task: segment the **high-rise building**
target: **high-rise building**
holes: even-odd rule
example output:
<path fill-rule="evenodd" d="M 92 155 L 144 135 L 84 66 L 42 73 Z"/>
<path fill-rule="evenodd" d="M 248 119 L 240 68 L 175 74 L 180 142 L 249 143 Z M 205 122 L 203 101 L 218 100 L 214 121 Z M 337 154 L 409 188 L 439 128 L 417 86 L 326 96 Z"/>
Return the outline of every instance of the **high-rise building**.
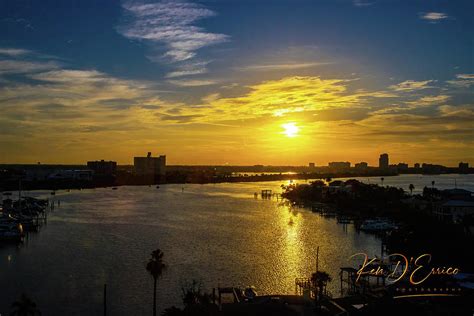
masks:
<path fill-rule="evenodd" d="M 146 157 L 134 157 L 134 168 L 135 174 L 139 175 L 143 175 L 164 176 L 166 173 L 166 155 L 161 155 L 158 157 L 152 157 L 149 151 Z"/>
<path fill-rule="evenodd" d="M 389 157 L 387 153 L 384 153 L 380 155 L 379 160 L 379 168 L 382 169 L 388 169 L 389 167 Z"/>
<path fill-rule="evenodd" d="M 467 172 L 469 169 L 469 163 L 460 162 L 458 166 L 460 172 Z"/>
<path fill-rule="evenodd" d="M 314 162 L 310 162 L 308 166 L 310 168 L 315 168 L 315 163 Z"/>

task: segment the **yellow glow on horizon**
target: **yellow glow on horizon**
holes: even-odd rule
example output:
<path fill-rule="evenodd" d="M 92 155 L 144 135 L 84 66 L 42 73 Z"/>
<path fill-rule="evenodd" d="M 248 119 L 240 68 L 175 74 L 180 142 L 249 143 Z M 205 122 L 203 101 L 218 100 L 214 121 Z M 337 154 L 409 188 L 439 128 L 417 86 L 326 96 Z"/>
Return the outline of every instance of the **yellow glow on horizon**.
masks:
<path fill-rule="evenodd" d="M 299 132 L 300 128 L 294 123 L 287 123 L 282 125 L 283 129 L 284 129 L 283 133 L 288 137 L 292 138 L 297 136 Z"/>

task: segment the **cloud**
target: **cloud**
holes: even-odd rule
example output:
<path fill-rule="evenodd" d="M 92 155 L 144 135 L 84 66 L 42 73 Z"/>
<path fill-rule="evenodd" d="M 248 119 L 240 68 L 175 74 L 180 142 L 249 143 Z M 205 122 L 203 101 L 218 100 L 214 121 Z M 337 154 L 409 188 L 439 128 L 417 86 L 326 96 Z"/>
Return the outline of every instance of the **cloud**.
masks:
<path fill-rule="evenodd" d="M 443 105 L 438 108 L 442 116 L 447 117 L 451 117 L 456 116 L 460 118 L 462 118 L 468 121 L 474 121 L 474 105 L 463 105 L 455 106 L 447 105 Z"/>
<path fill-rule="evenodd" d="M 0 126 L 15 126 L 10 132 L 12 142 L 19 141 L 34 149 L 36 143 L 50 143 L 53 148 L 57 144 L 64 144 L 73 140 L 80 140 L 84 146 L 92 150 L 96 144 L 104 144 L 105 139 L 111 139 L 111 134 L 101 140 L 97 138 L 97 133 L 92 137 L 85 137 L 81 133 L 94 131 L 98 132 L 121 133 L 128 132 L 136 135 L 139 131 L 151 129 L 153 124 L 159 121 L 152 115 L 159 110 L 164 103 L 156 95 L 156 91 L 151 89 L 152 85 L 146 82 L 117 78 L 93 69 L 87 70 L 61 69 L 59 65 L 46 62 L 41 64 L 16 60 L 15 66 L 21 66 L 21 72 L 18 68 L 15 73 L 19 75 L 0 88 L 0 105 L 2 112 L 0 119 Z M 11 73 L 11 69 L 0 63 L 0 68 Z M 30 79 L 25 82 L 24 78 Z M 10 60 L 8 66 L 12 65 Z"/>
<path fill-rule="evenodd" d="M 196 119 L 201 117 L 201 115 L 173 115 L 163 114 L 161 113 L 156 115 L 162 120 L 165 121 L 169 121 L 177 123 L 188 123 Z"/>
<path fill-rule="evenodd" d="M 285 143 L 281 138 L 281 124 L 294 119 L 302 129 L 300 139 L 308 139 L 309 154 L 317 156 L 319 149 L 342 148 L 341 155 L 359 151 L 362 146 L 386 146 L 388 141 L 392 149 L 432 153 L 434 148 L 442 148 L 448 153 L 445 159 L 458 159 L 460 152 L 472 152 L 472 121 L 474 113 L 472 105 L 456 106 L 445 104 L 449 97 L 445 95 L 423 96 L 418 102 L 436 105 L 424 111 L 423 115 L 393 113 L 372 113 L 373 109 L 388 98 L 397 97 L 393 90 L 377 91 L 366 89 L 354 89 L 352 80 L 311 76 L 289 76 L 238 87 L 237 92 L 224 89 L 207 91 L 205 96 L 197 98 L 197 104 L 161 100 L 155 83 L 121 78 L 93 69 L 68 69 L 60 67 L 39 71 L 35 67 L 29 72 L 19 74 L 0 88 L 0 130 L 3 135 L 0 146 L 11 149 L 1 157 L 3 161 L 29 162 L 28 157 L 50 162 L 78 162 L 101 158 L 114 159 L 126 164 L 133 155 L 158 146 L 165 152 L 176 157 L 200 157 L 199 163 L 215 163 L 217 159 L 245 159 L 250 163 L 262 159 L 269 160 L 284 156 L 283 146 L 294 155 L 298 142 Z M 213 80 L 174 80 L 178 84 L 197 86 Z M 468 80 L 472 75 L 460 74 L 457 80 Z M 402 102 L 406 96 L 398 96 L 397 102 Z M 18 76 L 29 80 L 17 80 Z M 424 149 L 429 144 L 431 149 Z M 31 155 L 24 155 L 27 150 Z"/>
<path fill-rule="evenodd" d="M 370 6 L 376 3 L 374 2 L 370 2 L 363 0 L 353 0 L 353 5 L 359 7 L 363 7 Z"/>
<path fill-rule="evenodd" d="M 0 48 L 0 55 L 6 55 L 11 57 L 15 57 L 24 55 L 31 54 L 32 52 L 28 50 L 24 49 L 12 48 Z"/>
<path fill-rule="evenodd" d="M 402 82 L 395 85 L 391 85 L 389 88 L 396 91 L 415 91 L 430 88 L 434 88 L 428 84 L 434 82 L 434 80 L 418 81 L 408 80 Z"/>
<path fill-rule="evenodd" d="M 474 130 L 474 127 L 470 123 L 474 117 L 474 110 L 472 106 L 459 108 L 452 106 L 440 106 L 440 111 L 431 113 L 430 115 L 406 115 L 392 116 L 405 126 L 410 125 L 415 129 L 423 129 L 423 125 L 439 126 L 442 125 L 444 130 L 452 129 L 455 126 L 460 129 L 469 129 Z"/>
<path fill-rule="evenodd" d="M 200 61 L 202 62 L 185 63 L 179 66 L 177 70 L 170 72 L 165 76 L 168 78 L 173 78 L 187 76 L 202 74 L 203 74 L 207 73 L 207 69 L 206 66 L 211 62 L 209 61 Z"/>
<path fill-rule="evenodd" d="M 205 86 L 217 84 L 217 82 L 212 80 L 201 80 L 197 79 L 193 80 L 194 79 L 190 79 L 188 80 L 168 80 L 168 82 L 174 85 L 180 86 L 183 87 L 192 87 Z"/>
<path fill-rule="evenodd" d="M 474 74 L 458 74 L 455 76 L 459 79 L 474 80 Z"/>
<path fill-rule="evenodd" d="M 425 13 L 420 13 L 419 15 L 421 19 L 428 21 L 431 23 L 437 23 L 443 20 L 450 18 L 447 14 L 439 12 L 423 12 Z"/>
<path fill-rule="evenodd" d="M 34 72 L 38 72 L 48 70 L 60 68 L 60 64 L 54 61 L 39 62 L 33 61 L 11 60 L 0 60 L 0 74 L 21 74 Z"/>
<path fill-rule="evenodd" d="M 438 105 L 447 102 L 450 98 L 450 96 L 446 95 L 438 95 L 434 96 L 426 96 L 422 97 L 417 100 L 413 101 L 408 101 L 404 103 L 408 104 L 411 108 L 425 107 L 434 105 Z"/>
<path fill-rule="evenodd" d="M 6 18 L 0 19 L 0 22 L 2 22 L 14 25 L 15 26 L 20 26 L 26 30 L 32 30 L 35 28 L 31 25 L 33 24 L 28 20 L 24 18 L 20 18 L 8 17 Z"/>
<path fill-rule="evenodd" d="M 449 98 L 450 100 L 450 96 L 446 95 L 439 95 L 435 96 L 427 96 L 420 98 L 419 102 L 420 101 L 422 103 L 434 104 L 446 102 Z"/>
<path fill-rule="evenodd" d="M 72 83 L 81 84 L 97 82 L 105 80 L 105 75 L 99 71 L 93 70 L 73 70 L 61 69 L 61 70 L 46 72 L 35 74 L 29 75 L 30 78 L 37 80 L 50 82 L 57 83 Z"/>
<path fill-rule="evenodd" d="M 28 74 L 27 77 L 40 83 L 28 83 L 18 82 L 11 86 L 5 87 L 0 90 L 0 102 L 8 101 L 7 105 L 11 110 L 15 109 L 21 112 L 23 108 L 31 110 L 30 115 L 34 114 L 35 110 L 48 108 L 60 111 L 70 109 L 80 110 L 87 114 L 110 110 L 108 104 L 128 102 L 129 106 L 139 107 L 141 103 L 153 104 L 157 102 L 151 101 L 152 95 L 148 90 L 145 83 L 116 78 L 95 70 L 73 70 L 62 69 L 45 72 Z"/>
<path fill-rule="evenodd" d="M 164 44 L 167 50 L 164 55 L 172 61 L 177 62 L 191 59 L 196 56 L 196 51 L 204 47 L 221 43 L 227 41 L 229 37 L 227 35 L 208 32 L 204 28 L 193 25 L 196 22 L 202 19 L 215 16 L 215 12 L 200 5 L 188 2 L 174 1 L 163 1 L 156 3 L 144 3 L 126 2 L 123 6 L 124 10 L 128 13 L 131 20 L 118 28 L 119 33 L 128 38 L 132 39 L 143 40 L 153 44 Z"/>
<path fill-rule="evenodd" d="M 199 74 L 203 74 L 207 73 L 207 69 L 192 69 L 188 70 L 179 70 L 171 72 L 166 75 L 167 78 L 173 78 L 185 76 L 195 75 Z"/>
<path fill-rule="evenodd" d="M 273 64 L 250 65 L 246 66 L 236 68 L 242 71 L 264 71 L 287 70 L 292 70 L 308 68 L 333 64 L 334 63 L 326 62 L 309 62 L 307 63 L 295 63 Z"/>
<path fill-rule="evenodd" d="M 183 115 L 202 114 L 199 118 L 200 122 L 208 122 L 218 123 L 224 121 L 229 121 L 267 117 L 280 117 L 292 115 L 299 113 L 308 113 L 315 111 L 338 108 L 357 108 L 367 106 L 372 98 L 391 98 L 393 94 L 377 91 L 358 90 L 350 93 L 347 86 L 351 80 L 337 79 L 325 79 L 315 76 L 291 76 L 275 80 L 264 81 L 247 87 L 249 91 L 243 95 L 232 97 L 222 97 L 218 95 L 203 99 L 204 104 L 196 107 L 181 110 Z"/>
<path fill-rule="evenodd" d="M 410 114 L 406 113 L 402 114 L 395 113 L 381 114 L 375 114 L 357 123 L 365 130 L 363 135 L 375 138 L 391 138 L 397 142 L 413 142 L 413 135 L 416 135 L 417 141 L 429 139 L 438 139 L 439 145 L 450 147 L 464 143 L 472 142 L 471 136 L 474 131 L 474 127 L 471 123 L 474 118 L 474 109 L 472 105 L 462 106 L 455 106 L 443 105 L 438 107 L 438 111 L 435 111 L 428 114 Z"/>
<path fill-rule="evenodd" d="M 209 103 L 213 102 L 217 100 L 221 97 L 219 93 L 212 93 L 208 95 L 207 95 L 201 99 L 205 103 Z"/>
<path fill-rule="evenodd" d="M 447 81 L 447 83 L 455 87 L 460 88 L 468 88 L 472 86 L 474 86 L 474 74 L 457 74 L 456 77 L 456 79 Z"/>

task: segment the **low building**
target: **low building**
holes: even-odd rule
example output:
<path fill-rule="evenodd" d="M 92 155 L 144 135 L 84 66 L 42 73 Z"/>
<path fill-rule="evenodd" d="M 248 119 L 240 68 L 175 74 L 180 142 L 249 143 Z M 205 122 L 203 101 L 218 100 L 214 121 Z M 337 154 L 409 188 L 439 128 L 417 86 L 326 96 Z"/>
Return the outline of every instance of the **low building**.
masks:
<path fill-rule="evenodd" d="M 435 208 L 435 215 L 440 219 L 444 221 L 452 222 L 458 224 L 462 224 L 468 218 L 470 222 L 474 215 L 474 201 L 456 200 L 449 200 L 441 203 Z"/>
<path fill-rule="evenodd" d="M 473 192 L 463 189 L 456 188 L 452 189 L 441 190 L 441 200 L 434 205 L 434 215 L 443 221 L 466 225 L 472 230 L 474 229 L 473 225 L 472 225 L 474 217 L 474 199 Z"/>
<path fill-rule="evenodd" d="M 71 180 L 88 181 L 92 181 L 94 172 L 93 170 L 57 170 L 48 175 L 47 179 L 50 180 Z"/>
<path fill-rule="evenodd" d="M 474 200 L 474 197 L 473 192 L 463 189 L 456 188 L 452 189 L 446 189 L 441 191 L 441 195 L 444 199 L 455 200 Z"/>
<path fill-rule="evenodd" d="M 406 205 L 412 209 L 422 211 L 427 210 L 430 205 L 431 205 L 429 201 L 426 200 L 419 196 L 415 195 L 416 196 L 411 196 L 407 198 L 400 201 L 402 204 Z"/>
<path fill-rule="evenodd" d="M 112 175 L 116 173 L 117 165 L 118 164 L 114 161 L 107 161 L 102 160 L 98 161 L 88 161 L 87 164 L 88 168 L 94 171 L 96 173 L 94 174 L 103 175 Z"/>
<path fill-rule="evenodd" d="M 440 165 L 424 163 L 422 165 L 422 172 L 426 174 L 440 174 L 446 172 L 446 167 Z"/>
<path fill-rule="evenodd" d="M 366 162 L 360 162 L 355 164 L 355 169 L 362 170 L 364 170 L 368 168 L 368 163 Z"/>
<path fill-rule="evenodd" d="M 49 176 L 54 170 L 52 170 L 45 168 L 30 168 L 25 170 L 24 171 L 24 177 L 23 179 L 27 181 L 43 181 L 47 180 Z"/>
<path fill-rule="evenodd" d="M 398 163 L 397 165 L 397 169 L 399 172 L 402 171 L 407 171 L 408 169 L 408 164 L 406 163 Z"/>
<path fill-rule="evenodd" d="M 347 171 L 350 169 L 351 163 L 349 162 L 329 162 L 328 165 L 329 169 L 331 169 L 331 171 L 337 171 L 335 172 L 342 171 Z"/>
<path fill-rule="evenodd" d="M 460 162 L 458 166 L 458 167 L 460 173 L 465 173 L 469 171 L 469 163 Z"/>

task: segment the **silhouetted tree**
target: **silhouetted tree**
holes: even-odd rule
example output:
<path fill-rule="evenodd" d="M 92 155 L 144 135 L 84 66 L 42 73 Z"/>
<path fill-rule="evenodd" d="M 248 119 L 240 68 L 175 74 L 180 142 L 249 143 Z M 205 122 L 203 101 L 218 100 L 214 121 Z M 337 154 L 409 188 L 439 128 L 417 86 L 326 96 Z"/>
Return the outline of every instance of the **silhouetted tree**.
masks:
<path fill-rule="evenodd" d="M 201 316 L 213 315 L 217 313 L 217 308 L 213 303 L 211 295 L 202 291 L 200 283 L 195 280 L 191 282 L 182 287 L 182 298 L 184 306 L 184 310 L 185 314 L 190 315 L 203 315 Z"/>
<path fill-rule="evenodd" d="M 181 287 L 182 295 L 181 297 L 184 307 L 183 309 L 176 308 L 175 306 L 168 308 L 163 311 L 162 316 L 181 316 L 179 315 L 188 316 L 213 316 L 218 314 L 218 308 L 214 303 L 211 295 L 202 291 L 200 283 L 195 280 L 191 282 L 187 282 Z"/>
<path fill-rule="evenodd" d="M 412 196 L 413 192 L 414 188 L 415 188 L 413 184 L 410 184 L 409 187 L 410 193 Z"/>
<path fill-rule="evenodd" d="M 163 316 L 179 316 L 183 315 L 183 311 L 180 309 L 174 306 L 167 308 L 160 314 Z"/>
<path fill-rule="evenodd" d="M 37 308 L 36 303 L 35 303 L 28 297 L 23 293 L 18 301 L 16 301 L 10 306 L 14 309 L 13 310 L 10 314 L 12 316 L 30 316 L 41 315 L 41 313 Z"/>
<path fill-rule="evenodd" d="M 330 181 L 329 186 L 340 186 L 344 185 L 344 181 L 339 180 L 335 180 L 331 182 Z"/>
<path fill-rule="evenodd" d="M 146 266 L 146 270 L 153 276 L 154 282 L 153 308 L 153 316 L 156 316 L 156 298 L 157 280 L 162 274 L 166 266 L 163 262 L 163 258 L 164 254 L 163 253 L 160 249 L 157 249 L 151 253 L 151 257 L 148 262 Z"/>
<path fill-rule="evenodd" d="M 326 183 L 324 181 L 320 180 L 316 180 L 312 182 L 311 181 L 311 185 L 314 187 L 322 187 L 326 186 Z"/>
<path fill-rule="evenodd" d="M 384 183 L 384 177 L 382 177 L 380 178 L 381 182 L 382 187 Z"/>

